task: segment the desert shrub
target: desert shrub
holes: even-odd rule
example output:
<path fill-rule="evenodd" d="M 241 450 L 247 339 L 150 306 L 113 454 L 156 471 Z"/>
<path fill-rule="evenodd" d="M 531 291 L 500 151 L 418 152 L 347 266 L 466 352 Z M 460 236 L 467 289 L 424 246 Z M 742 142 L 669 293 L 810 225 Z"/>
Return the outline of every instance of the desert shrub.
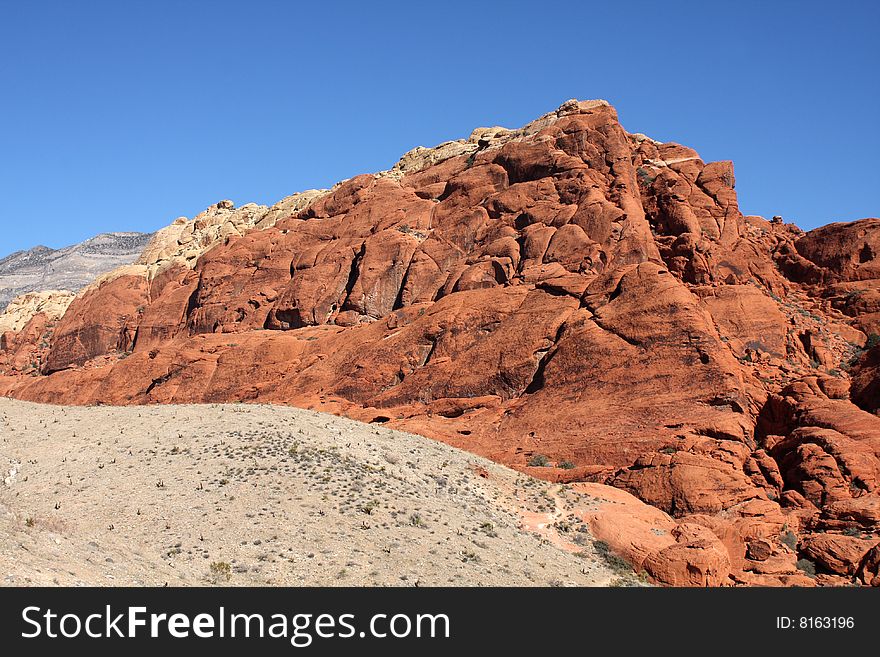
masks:
<path fill-rule="evenodd" d="M 492 538 L 497 537 L 498 535 L 492 522 L 487 521 L 480 524 L 479 529 L 488 536 Z"/>
<path fill-rule="evenodd" d="M 231 579 L 231 574 L 232 570 L 231 565 L 227 562 L 212 562 L 209 567 L 212 577 L 215 581 L 223 579 L 227 581 Z"/>
<path fill-rule="evenodd" d="M 785 529 L 780 536 L 780 540 L 783 544 L 787 546 L 792 550 L 796 550 L 798 542 L 797 535 L 793 532 L 791 530 Z"/>
<path fill-rule="evenodd" d="M 359 511 L 367 515 L 371 515 L 379 506 L 379 502 L 375 500 L 372 500 L 358 507 Z"/>
<path fill-rule="evenodd" d="M 628 562 L 612 552 L 610 546 L 604 541 L 598 540 L 593 542 L 593 547 L 597 555 L 617 574 L 628 574 L 632 572 L 632 569 Z"/>
<path fill-rule="evenodd" d="M 535 467 L 546 467 L 549 465 L 549 461 L 548 457 L 542 454 L 536 454 L 531 457 L 527 463 L 528 466 Z"/>
<path fill-rule="evenodd" d="M 816 573 L 816 568 L 814 563 L 808 559 L 804 558 L 798 560 L 796 564 L 797 569 L 803 572 L 808 576 L 815 579 Z"/>
<path fill-rule="evenodd" d="M 845 364 L 844 369 L 848 371 L 856 367 L 859 363 L 862 357 L 866 352 L 866 350 L 861 348 L 856 347 L 853 351 L 851 356 Z"/>

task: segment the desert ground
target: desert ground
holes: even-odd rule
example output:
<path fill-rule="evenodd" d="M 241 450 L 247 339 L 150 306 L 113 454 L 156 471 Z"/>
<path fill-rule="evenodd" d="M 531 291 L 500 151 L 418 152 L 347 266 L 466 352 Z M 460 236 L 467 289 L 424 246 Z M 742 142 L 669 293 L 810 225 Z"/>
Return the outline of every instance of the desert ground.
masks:
<path fill-rule="evenodd" d="M 465 585 L 634 585 L 642 582 L 567 513 L 564 501 L 575 493 L 423 437 L 319 413 L 286 407 L 246 404 L 126 407 L 62 407 L 0 399 L 0 582 L 6 586 L 49 585 L 295 585 L 414 586 Z"/>

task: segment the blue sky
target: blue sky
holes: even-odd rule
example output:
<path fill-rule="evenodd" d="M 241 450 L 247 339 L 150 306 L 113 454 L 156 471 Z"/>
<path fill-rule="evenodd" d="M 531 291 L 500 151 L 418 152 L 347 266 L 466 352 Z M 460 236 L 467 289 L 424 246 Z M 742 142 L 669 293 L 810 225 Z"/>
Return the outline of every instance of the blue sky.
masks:
<path fill-rule="evenodd" d="M 270 203 L 301 189 L 327 186 L 358 173 L 387 169 L 407 149 L 465 136 L 480 125 L 518 126 L 572 98 L 605 98 L 616 106 L 625 129 L 695 147 L 705 160 L 733 159 L 743 212 L 783 216 L 805 228 L 880 214 L 877 197 L 880 142 L 880 50 L 877 45 L 880 10 L 877 2 L 658 2 L 355 2 L 57 2 L 0 0 L 0 255 L 42 243 L 56 248 L 110 230 L 154 231 L 180 215 L 192 216 L 217 200 Z"/>

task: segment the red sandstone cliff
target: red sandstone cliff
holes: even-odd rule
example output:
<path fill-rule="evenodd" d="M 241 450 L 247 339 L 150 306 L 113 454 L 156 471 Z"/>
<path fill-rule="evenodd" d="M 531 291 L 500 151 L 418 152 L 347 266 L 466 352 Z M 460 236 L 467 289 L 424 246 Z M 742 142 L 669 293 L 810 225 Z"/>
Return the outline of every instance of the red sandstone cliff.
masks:
<path fill-rule="evenodd" d="M 2 339 L 0 394 L 54 403 L 123 404 L 253 401 L 286 403 L 349 415 L 434 437 L 548 479 L 603 482 L 625 490 L 676 518 L 677 543 L 643 564 L 625 545 L 616 546 L 661 583 L 690 583 L 680 564 L 706 569 L 699 581 L 714 584 L 880 584 L 880 417 L 880 347 L 870 349 L 880 328 L 880 219 L 832 225 L 805 234 L 794 226 L 739 213 L 731 162 L 704 163 L 692 149 L 625 132 L 609 104 L 571 102 L 520 131 L 484 131 L 470 140 L 414 154 L 386 174 L 356 176 L 333 189 L 274 209 L 270 221 L 252 216 L 246 229 L 226 230 L 216 221 L 218 243 L 188 260 L 171 258 L 120 273 L 79 296 L 49 333 L 45 317 Z M 811 581 L 795 565 L 803 557 L 818 565 L 819 576 Z M 21 352 L 42 365 L 40 374 L 20 372 Z"/>

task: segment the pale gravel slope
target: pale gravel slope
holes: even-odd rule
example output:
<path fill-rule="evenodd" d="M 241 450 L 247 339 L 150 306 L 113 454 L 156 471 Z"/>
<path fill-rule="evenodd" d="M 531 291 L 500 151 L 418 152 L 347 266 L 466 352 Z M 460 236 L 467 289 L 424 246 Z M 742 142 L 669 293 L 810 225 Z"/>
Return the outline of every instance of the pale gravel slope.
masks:
<path fill-rule="evenodd" d="M 555 513 L 556 492 L 548 484 L 429 439 L 328 415 L 286 407 L 235 405 L 76 408 L 39 405 L 0 398 L 0 523 L 0 583 L 9 585 L 203 585 L 213 583 L 243 585 L 604 585 L 635 582 L 631 575 L 597 557 L 584 526 L 575 537 L 579 553 L 561 549 L 540 536 L 522 529 L 522 513 Z"/>

